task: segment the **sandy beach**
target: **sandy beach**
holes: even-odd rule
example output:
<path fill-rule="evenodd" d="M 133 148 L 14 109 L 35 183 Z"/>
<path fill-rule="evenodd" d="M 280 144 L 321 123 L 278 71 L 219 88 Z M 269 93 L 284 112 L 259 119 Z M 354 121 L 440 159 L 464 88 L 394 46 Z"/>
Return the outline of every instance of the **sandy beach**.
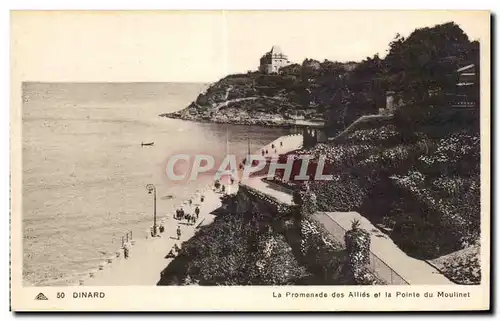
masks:
<path fill-rule="evenodd" d="M 88 277 L 82 280 L 84 285 L 99 285 L 103 286 L 122 285 L 153 285 L 157 283 L 160 277 L 161 272 L 174 258 L 164 258 L 176 243 L 180 248 L 183 242 L 191 238 L 200 226 L 211 224 L 215 216 L 211 213 L 221 205 L 220 198 L 223 195 L 209 188 L 207 188 L 193 197 L 193 203 L 191 206 L 187 204 L 182 206 L 186 213 L 194 213 L 194 209 L 198 205 L 200 209 L 200 215 L 195 224 L 189 225 L 185 220 L 181 221 L 174 219 L 174 217 L 166 217 L 163 222 L 165 229 L 163 233 L 159 233 L 159 237 L 152 237 L 144 231 L 143 235 L 134 237 L 134 243 L 131 248 L 127 260 L 123 255 L 123 250 L 119 250 L 120 258 L 113 258 L 112 263 L 103 262 L 103 266 L 102 270 L 97 269 L 89 272 Z M 177 226 L 181 227 L 182 234 L 178 241 L 176 233 Z M 205 198 L 202 203 L 200 199 L 202 194 Z M 236 187 L 231 189 L 235 191 Z"/>
<path fill-rule="evenodd" d="M 155 285 L 160 278 L 161 273 L 174 258 L 166 258 L 166 256 L 176 243 L 180 248 L 183 242 L 189 240 L 196 232 L 197 228 L 211 223 L 215 216 L 211 213 L 221 206 L 221 199 L 222 193 L 215 191 L 212 184 L 197 193 L 192 197 L 192 205 L 185 201 L 182 206 L 186 213 L 194 213 L 194 209 L 198 205 L 200 209 L 200 216 L 194 225 L 189 225 L 184 221 L 175 220 L 172 213 L 161 220 L 166 230 L 157 237 L 151 237 L 146 230 L 140 235 L 134 235 L 128 259 L 124 259 L 123 249 L 117 249 L 119 257 L 115 255 L 104 261 L 100 265 L 79 279 L 75 281 L 76 285 L 97 285 L 102 286 L 125 285 Z M 267 149 L 271 152 L 268 156 L 289 152 L 301 147 L 302 139 L 301 135 L 288 135 L 280 137 L 272 142 L 258 149 L 258 153 Z M 225 185 L 225 191 L 229 194 L 238 193 L 238 182 L 232 185 Z M 182 234 L 178 241 L 176 233 L 177 226 L 181 227 Z M 200 199 L 202 195 L 205 197 L 203 203 Z M 279 146 L 282 141 L 284 146 Z M 272 145 L 276 146 L 273 150 Z"/>

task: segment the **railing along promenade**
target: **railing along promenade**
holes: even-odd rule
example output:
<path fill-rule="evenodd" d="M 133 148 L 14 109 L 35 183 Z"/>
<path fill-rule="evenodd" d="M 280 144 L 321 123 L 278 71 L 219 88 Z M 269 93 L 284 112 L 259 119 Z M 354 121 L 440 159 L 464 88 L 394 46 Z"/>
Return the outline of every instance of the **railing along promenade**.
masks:
<path fill-rule="evenodd" d="M 393 269 L 382 259 L 371 251 L 369 251 L 370 259 L 370 264 L 368 268 L 380 279 L 391 285 L 406 285 L 411 284 Z M 290 207 L 290 205 L 283 202 L 274 197 L 267 194 L 255 188 L 243 184 L 240 186 L 247 190 L 250 195 L 252 195 L 260 200 L 278 208 L 278 206 L 286 206 Z M 347 230 L 331 218 L 324 214 L 322 214 L 329 218 L 325 222 L 321 222 L 329 233 L 345 247 L 344 237 Z M 284 184 L 279 184 L 281 189 L 286 188 Z M 321 215 L 318 211 L 314 215 Z"/>
<path fill-rule="evenodd" d="M 406 280 L 386 263 L 386 262 L 379 257 L 370 250 L 369 252 L 370 258 L 370 263 L 369 268 L 377 277 L 391 285 L 406 285 L 411 284 Z M 324 215 L 328 218 L 325 223 L 325 221 L 321 221 L 321 223 L 330 234 L 339 242 L 345 247 L 345 242 L 344 237 L 347 231 L 346 229 L 339 224 L 334 220 L 324 213 Z M 314 215 L 321 215 L 318 211 Z"/>

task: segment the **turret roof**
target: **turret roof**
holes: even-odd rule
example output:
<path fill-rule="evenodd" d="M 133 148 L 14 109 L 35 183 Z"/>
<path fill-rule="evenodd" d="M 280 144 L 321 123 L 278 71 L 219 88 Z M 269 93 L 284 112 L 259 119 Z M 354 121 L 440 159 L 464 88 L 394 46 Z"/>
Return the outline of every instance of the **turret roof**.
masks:
<path fill-rule="evenodd" d="M 271 54 L 283 54 L 283 53 L 280 47 L 276 45 L 273 45 L 270 51 Z"/>

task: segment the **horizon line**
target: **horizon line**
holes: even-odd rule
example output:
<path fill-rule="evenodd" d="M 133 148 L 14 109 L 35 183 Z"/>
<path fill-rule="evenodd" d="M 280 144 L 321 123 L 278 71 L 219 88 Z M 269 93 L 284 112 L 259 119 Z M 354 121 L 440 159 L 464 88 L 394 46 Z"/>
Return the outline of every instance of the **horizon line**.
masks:
<path fill-rule="evenodd" d="M 195 84 L 208 83 L 217 82 L 215 81 L 21 81 L 22 84 L 59 84 L 63 83 L 72 84 L 149 84 L 172 83 L 176 83 Z"/>

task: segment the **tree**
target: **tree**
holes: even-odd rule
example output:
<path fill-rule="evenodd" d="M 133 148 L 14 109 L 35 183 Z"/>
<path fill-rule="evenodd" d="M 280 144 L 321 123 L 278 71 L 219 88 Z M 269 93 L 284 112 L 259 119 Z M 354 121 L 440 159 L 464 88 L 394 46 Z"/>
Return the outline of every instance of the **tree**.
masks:
<path fill-rule="evenodd" d="M 463 62 L 468 60 L 468 55 L 471 50 L 471 44 L 467 36 L 460 27 L 452 22 L 430 27 L 417 29 L 406 39 L 398 35 L 390 44 L 390 50 L 384 61 L 390 87 L 396 91 L 401 93 L 405 101 L 418 103 L 424 101 L 428 98 L 430 89 L 441 91 L 455 87 L 455 79 L 450 77 Z"/>

